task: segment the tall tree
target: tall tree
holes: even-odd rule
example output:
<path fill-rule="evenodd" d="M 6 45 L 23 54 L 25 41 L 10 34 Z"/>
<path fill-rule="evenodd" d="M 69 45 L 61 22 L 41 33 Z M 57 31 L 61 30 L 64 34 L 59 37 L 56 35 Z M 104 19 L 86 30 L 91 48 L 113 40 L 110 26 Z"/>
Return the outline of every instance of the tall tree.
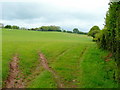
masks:
<path fill-rule="evenodd" d="M 73 31 L 73 33 L 79 33 L 79 32 L 78 28 L 74 28 Z"/>
<path fill-rule="evenodd" d="M 115 58 L 118 68 L 118 77 L 117 77 L 120 84 L 120 67 L 119 69 L 120 65 L 120 1 L 118 2 L 110 2 L 109 5 L 110 6 L 108 11 L 106 15 L 105 22 L 105 26 L 101 33 L 100 34 L 98 38 L 98 45 L 103 48 L 107 50 L 111 51 L 111 52 Z"/>
<path fill-rule="evenodd" d="M 12 26 L 10 25 L 6 25 L 4 28 L 12 29 Z"/>
<path fill-rule="evenodd" d="M 19 29 L 19 26 L 14 25 L 10 28 L 15 29 Z"/>
<path fill-rule="evenodd" d="M 100 32 L 100 28 L 97 26 L 93 26 L 88 33 L 88 36 L 93 36 L 91 37 L 95 38 L 95 35 Z"/>

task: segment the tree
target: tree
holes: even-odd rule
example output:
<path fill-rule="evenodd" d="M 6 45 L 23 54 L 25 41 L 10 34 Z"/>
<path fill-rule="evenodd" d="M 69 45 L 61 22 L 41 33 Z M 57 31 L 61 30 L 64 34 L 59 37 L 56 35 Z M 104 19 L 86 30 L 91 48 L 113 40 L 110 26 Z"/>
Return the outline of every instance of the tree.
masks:
<path fill-rule="evenodd" d="M 66 30 L 63 30 L 63 32 L 66 32 Z"/>
<path fill-rule="evenodd" d="M 67 33 L 72 33 L 72 31 L 67 31 Z"/>
<path fill-rule="evenodd" d="M 48 26 L 42 26 L 39 28 L 43 31 L 48 31 L 49 30 Z"/>
<path fill-rule="evenodd" d="M 10 27 L 13 29 L 19 29 L 19 26 L 14 25 Z"/>
<path fill-rule="evenodd" d="M 10 25 L 6 25 L 4 28 L 12 29 L 12 26 Z"/>
<path fill-rule="evenodd" d="M 74 28 L 73 31 L 73 33 L 79 33 L 79 32 L 78 28 Z"/>
<path fill-rule="evenodd" d="M 59 31 L 60 33 L 61 29 L 59 26 L 41 26 L 40 29 L 42 31 Z"/>
<path fill-rule="evenodd" d="M 29 30 L 27 28 L 23 27 L 19 28 L 22 30 Z"/>
<path fill-rule="evenodd" d="M 80 30 L 78 34 L 83 34 L 87 35 L 87 33 L 81 31 Z"/>
<path fill-rule="evenodd" d="M 109 4 L 109 8 L 107 12 L 105 20 L 105 24 L 104 28 L 100 34 L 98 35 L 98 39 L 97 41 L 98 45 L 102 48 L 110 51 L 115 58 L 115 60 L 117 64 L 118 68 L 118 73 L 113 77 L 117 77 L 115 78 L 118 79 L 119 84 L 120 82 L 120 68 L 119 70 L 120 64 L 120 1 L 118 2 L 110 2 Z"/>
<path fill-rule="evenodd" d="M 95 38 L 95 35 L 100 32 L 100 28 L 97 26 L 93 26 L 88 33 L 88 36 L 93 36 L 91 37 Z"/>
<path fill-rule="evenodd" d="M 48 26 L 49 30 L 58 31 L 56 30 L 61 30 L 59 26 Z"/>

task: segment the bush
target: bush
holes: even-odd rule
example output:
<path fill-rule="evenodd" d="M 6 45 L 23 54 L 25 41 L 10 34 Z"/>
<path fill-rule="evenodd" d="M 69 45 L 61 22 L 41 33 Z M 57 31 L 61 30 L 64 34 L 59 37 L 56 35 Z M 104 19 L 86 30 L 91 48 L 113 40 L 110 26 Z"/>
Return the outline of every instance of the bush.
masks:
<path fill-rule="evenodd" d="M 72 33 L 72 31 L 67 31 L 67 33 Z"/>

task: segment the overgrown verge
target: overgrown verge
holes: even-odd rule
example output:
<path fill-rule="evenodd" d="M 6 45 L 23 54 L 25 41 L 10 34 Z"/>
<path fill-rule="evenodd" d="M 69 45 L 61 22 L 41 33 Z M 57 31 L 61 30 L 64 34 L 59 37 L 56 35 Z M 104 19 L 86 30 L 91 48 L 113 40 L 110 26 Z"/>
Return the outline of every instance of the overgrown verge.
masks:
<path fill-rule="evenodd" d="M 120 85 L 120 1 L 118 2 L 110 2 L 109 5 L 110 6 L 108 11 L 106 15 L 105 24 L 104 29 L 100 31 L 101 32 L 97 34 L 96 37 L 97 42 L 100 48 L 102 48 L 111 52 L 115 59 L 115 61 L 117 64 L 118 73 L 117 71 L 118 75 L 118 76 L 115 77 L 118 79 Z"/>
<path fill-rule="evenodd" d="M 117 66 L 114 60 L 115 60 L 108 52 L 97 48 L 98 47 L 92 47 L 92 46 L 88 48 L 85 55 L 84 55 L 83 59 L 81 63 L 81 74 L 80 78 L 81 82 L 80 81 L 81 87 L 82 88 L 117 88 L 118 86 L 118 84 L 116 76 L 118 75 L 117 72 L 118 68 L 117 70 Z"/>

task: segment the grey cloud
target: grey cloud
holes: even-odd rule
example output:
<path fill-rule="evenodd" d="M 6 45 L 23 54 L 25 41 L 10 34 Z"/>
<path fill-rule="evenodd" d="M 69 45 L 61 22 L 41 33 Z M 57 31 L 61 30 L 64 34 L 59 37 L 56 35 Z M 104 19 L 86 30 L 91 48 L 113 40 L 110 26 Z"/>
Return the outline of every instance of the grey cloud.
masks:
<path fill-rule="evenodd" d="M 65 19 L 75 18 L 83 20 L 94 20 L 98 19 L 96 20 L 100 19 L 98 17 L 97 19 L 97 14 L 88 13 L 79 11 L 77 12 L 71 12 L 70 10 L 68 11 L 61 11 L 59 8 L 58 10 L 54 7 L 52 7 L 48 5 L 44 5 L 40 3 L 17 3 L 13 2 L 15 3 L 4 3 L 2 4 L 2 8 L 3 12 L 2 10 L 3 19 L 5 20 L 9 20 L 22 19 L 20 20 L 34 19 L 41 18 L 41 17 L 47 20 L 44 21 L 49 22 L 53 21 L 51 22 L 53 22 L 57 20 L 60 21 L 61 21 Z"/>
<path fill-rule="evenodd" d="M 4 18 L 2 19 L 8 19 L 12 20 L 17 19 L 29 19 L 40 18 L 38 17 L 46 15 L 49 11 L 49 10 L 50 9 L 46 10 L 47 8 L 43 5 L 39 3 L 40 4 L 36 3 L 24 3 L 18 2 L 20 3 L 11 2 L 13 3 L 3 3 L 2 6 L 2 10 L 3 16 Z"/>
<path fill-rule="evenodd" d="M 97 11 L 100 13 L 95 12 L 93 13 L 92 11 L 86 12 L 88 11 L 80 10 L 74 11 L 74 9 L 70 10 L 72 9 L 64 9 L 61 7 L 60 6 L 56 7 L 55 6 L 51 4 L 36 3 L 21 2 L 17 3 L 19 2 L 8 2 L 6 3 L 2 3 L 2 19 L 8 21 L 15 22 L 15 20 L 29 24 L 30 22 L 30 24 L 41 23 L 42 26 L 42 22 L 44 24 L 57 24 L 61 25 L 63 23 L 62 27 L 66 28 L 69 29 L 67 28 L 78 27 L 79 29 L 79 26 L 82 22 L 83 20 L 87 25 L 88 21 L 90 23 L 95 23 L 97 20 L 98 22 L 103 20 L 105 12 L 101 12 Z M 86 27 L 81 28 L 86 31 L 90 26 L 86 26 Z M 71 25 L 72 23 L 73 25 L 73 26 Z M 81 23 L 78 23 L 79 22 Z"/>

